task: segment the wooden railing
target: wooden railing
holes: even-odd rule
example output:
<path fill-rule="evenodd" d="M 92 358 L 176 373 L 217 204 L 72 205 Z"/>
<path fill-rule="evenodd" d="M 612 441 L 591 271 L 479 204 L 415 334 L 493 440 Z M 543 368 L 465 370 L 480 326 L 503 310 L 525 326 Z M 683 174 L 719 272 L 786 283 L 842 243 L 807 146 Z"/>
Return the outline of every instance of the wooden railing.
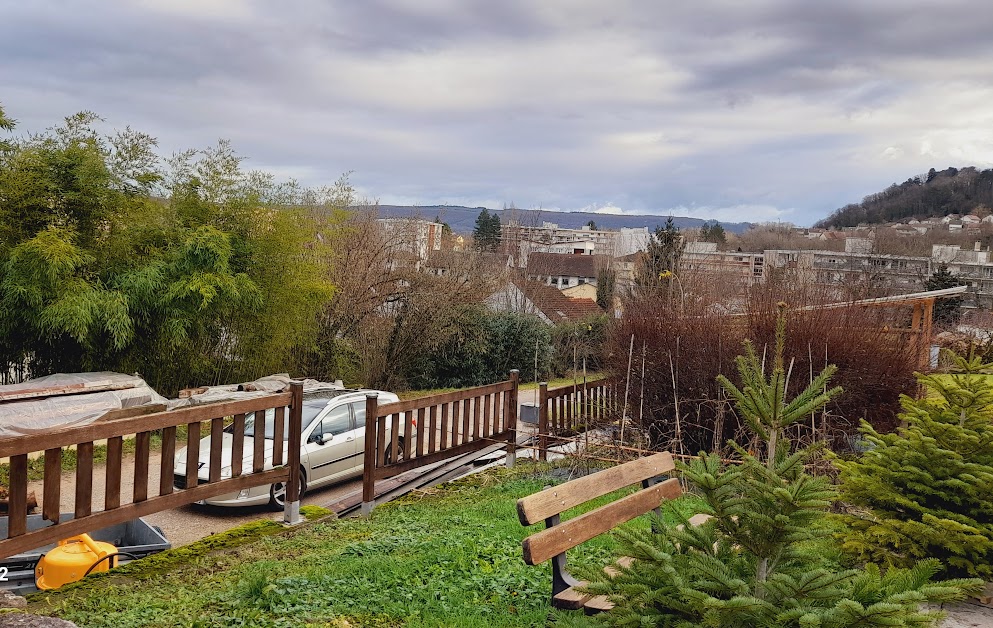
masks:
<path fill-rule="evenodd" d="M 295 523 L 299 517 L 302 384 L 293 382 L 290 391 L 247 400 L 226 402 L 95 423 L 44 433 L 0 440 L 0 458 L 9 457 L 8 537 L 0 541 L 0 558 L 4 558 L 78 534 L 127 521 L 164 510 L 252 487 L 281 482 L 286 482 L 285 519 Z M 42 517 L 53 524 L 34 531 L 27 530 L 28 454 L 44 451 Z M 265 438 L 253 438 L 250 469 L 244 469 L 245 415 L 251 412 L 263 417 L 268 409 L 274 409 L 272 468 L 265 470 Z M 74 518 L 60 523 L 63 448 L 76 447 Z M 105 488 L 103 510 L 93 511 L 94 441 L 107 440 Z M 123 447 L 124 436 L 135 436 L 132 500 L 122 504 Z M 161 431 L 162 448 L 159 468 L 150 471 L 159 475 L 158 495 L 149 496 L 150 444 L 153 431 Z M 181 487 L 177 487 L 174 469 L 178 427 L 186 425 L 186 475 Z M 222 479 L 222 452 L 224 420 L 233 416 L 230 477 Z M 201 424 L 205 421 L 209 421 L 210 446 L 206 481 L 199 480 Z M 288 442 L 284 448 L 284 436 L 288 436 Z"/>
<path fill-rule="evenodd" d="M 538 407 L 538 439 L 539 459 L 546 460 L 550 437 L 573 435 L 588 428 L 592 424 L 612 420 L 618 416 L 623 399 L 623 388 L 618 380 L 609 378 L 601 380 L 549 389 L 547 383 L 543 382 L 539 384 Z"/>
<path fill-rule="evenodd" d="M 506 443 L 508 463 L 512 467 L 516 450 L 516 436 L 518 405 L 518 371 L 514 370 L 507 381 L 485 386 L 446 393 L 380 406 L 374 393 L 367 396 L 362 511 L 368 515 L 375 503 L 375 481 L 395 476 L 405 471 L 483 449 L 497 443 Z"/>

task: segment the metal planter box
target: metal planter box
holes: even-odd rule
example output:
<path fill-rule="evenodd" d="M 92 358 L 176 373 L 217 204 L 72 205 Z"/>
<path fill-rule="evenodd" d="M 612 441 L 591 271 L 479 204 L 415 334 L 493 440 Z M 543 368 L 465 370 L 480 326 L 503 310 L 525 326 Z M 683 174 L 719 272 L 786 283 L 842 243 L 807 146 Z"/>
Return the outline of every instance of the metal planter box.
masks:
<path fill-rule="evenodd" d="M 519 415 L 519 419 L 522 423 L 526 423 L 536 425 L 539 423 L 539 406 L 532 404 L 521 404 Z"/>
<path fill-rule="evenodd" d="M 150 525 L 141 518 L 89 532 L 90 536 L 95 540 L 111 543 L 117 547 L 119 551 L 126 552 L 140 558 L 172 548 L 171 544 L 164 536 L 159 528 Z M 36 591 L 34 567 L 43 554 L 54 548 L 56 544 L 50 544 L 0 560 L 0 566 L 7 569 L 6 582 L 0 582 L 0 587 L 21 595 Z M 52 525 L 40 515 L 28 515 L 27 520 L 27 531 L 33 531 Z M 0 520 L 0 538 L 7 538 L 8 519 L 3 516 Z M 63 522 L 73 519 L 73 513 L 62 513 L 59 522 Z M 120 565 L 130 561 L 123 555 L 120 559 Z"/>

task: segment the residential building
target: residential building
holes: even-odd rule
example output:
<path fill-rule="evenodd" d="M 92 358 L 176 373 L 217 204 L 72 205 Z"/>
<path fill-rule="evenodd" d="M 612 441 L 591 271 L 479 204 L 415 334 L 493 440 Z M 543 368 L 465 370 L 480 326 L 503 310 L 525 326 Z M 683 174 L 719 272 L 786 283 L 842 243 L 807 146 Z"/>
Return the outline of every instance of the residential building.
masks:
<path fill-rule="evenodd" d="M 508 282 L 498 291 L 485 300 L 490 309 L 501 311 L 511 311 L 538 316 L 544 322 L 552 325 L 565 322 L 576 322 L 595 315 L 601 315 L 605 312 L 599 307 L 594 299 L 584 298 L 570 298 L 556 288 L 540 282 L 517 278 Z"/>
<path fill-rule="evenodd" d="M 563 289 L 584 284 L 590 284 L 595 285 L 599 271 L 607 265 L 609 257 L 599 255 L 574 255 L 551 253 L 536 252 L 529 255 L 526 271 L 528 279 L 539 281 L 559 289 Z"/>
<path fill-rule="evenodd" d="M 441 251 L 443 224 L 412 218 L 382 218 L 377 221 L 384 229 L 391 244 L 399 249 L 409 252 L 416 260 L 417 267 L 428 259 L 432 251 Z"/>

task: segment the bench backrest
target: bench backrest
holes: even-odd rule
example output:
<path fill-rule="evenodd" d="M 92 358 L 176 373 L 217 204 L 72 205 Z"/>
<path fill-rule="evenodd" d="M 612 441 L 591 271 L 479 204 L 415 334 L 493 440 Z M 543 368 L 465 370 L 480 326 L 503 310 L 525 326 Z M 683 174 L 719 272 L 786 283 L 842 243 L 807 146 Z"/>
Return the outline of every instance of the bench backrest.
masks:
<path fill-rule="evenodd" d="M 653 509 L 658 508 L 662 501 L 678 497 L 682 493 L 677 479 L 673 478 L 642 490 L 534 534 L 524 540 L 524 560 L 534 566 Z M 617 490 L 671 472 L 675 467 L 671 454 L 664 452 L 633 461 L 552 487 L 517 501 L 517 508 L 520 521 L 525 526 L 555 517 L 569 509 Z"/>

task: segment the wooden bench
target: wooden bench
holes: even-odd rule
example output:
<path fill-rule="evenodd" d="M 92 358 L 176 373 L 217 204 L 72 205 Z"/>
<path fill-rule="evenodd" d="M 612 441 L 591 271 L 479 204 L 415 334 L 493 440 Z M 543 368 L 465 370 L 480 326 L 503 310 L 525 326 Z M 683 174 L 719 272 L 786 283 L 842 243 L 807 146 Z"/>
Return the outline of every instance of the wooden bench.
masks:
<path fill-rule="evenodd" d="M 552 606 L 573 610 L 583 608 L 589 613 L 607 610 L 613 606 L 605 596 L 591 596 L 575 590 L 585 584 L 571 576 L 566 567 L 566 551 L 652 510 L 660 515 L 660 505 L 665 500 L 681 496 L 681 488 L 676 478 L 661 480 L 660 476 L 675 470 L 671 453 L 664 452 L 626 463 L 552 487 L 518 500 L 517 509 L 522 525 L 528 526 L 544 520 L 547 528 L 523 540 L 524 561 L 530 565 L 538 565 L 548 560 L 552 560 Z M 641 483 L 641 490 L 563 522 L 559 521 L 561 513 L 589 501 L 637 483 Z M 622 558 L 617 564 L 624 566 L 630 565 L 630 558 Z"/>

